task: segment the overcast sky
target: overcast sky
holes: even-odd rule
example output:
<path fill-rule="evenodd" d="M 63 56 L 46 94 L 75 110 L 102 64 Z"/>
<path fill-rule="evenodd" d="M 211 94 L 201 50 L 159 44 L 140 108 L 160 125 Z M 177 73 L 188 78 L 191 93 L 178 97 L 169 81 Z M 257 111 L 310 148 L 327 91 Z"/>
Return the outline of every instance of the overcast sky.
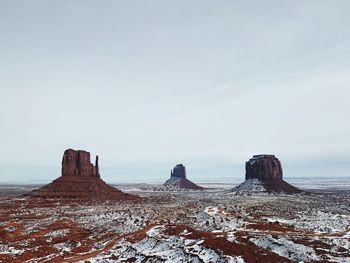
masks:
<path fill-rule="evenodd" d="M 99 155 L 103 178 L 110 182 L 153 182 L 168 179 L 171 168 L 178 163 L 185 163 L 190 178 L 244 178 L 244 162 L 254 154 L 265 153 L 275 154 L 283 163 L 285 177 L 304 176 L 344 176 L 350 179 L 350 1 L 202 1 L 16 1 L 0 1 L 0 182 L 43 180 L 51 181 L 59 176 L 62 154 L 66 148 L 83 149 Z"/>

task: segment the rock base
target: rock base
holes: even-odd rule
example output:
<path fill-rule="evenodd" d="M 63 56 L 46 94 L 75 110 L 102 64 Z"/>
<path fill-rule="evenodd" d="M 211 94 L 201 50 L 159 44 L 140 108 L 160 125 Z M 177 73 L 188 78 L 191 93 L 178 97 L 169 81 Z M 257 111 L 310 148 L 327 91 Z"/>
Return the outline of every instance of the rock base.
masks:
<path fill-rule="evenodd" d="M 169 187 L 179 188 L 197 190 L 203 190 L 204 188 L 198 185 L 183 177 L 171 177 L 171 178 L 167 180 L 164 184 L 164 186 Z"/>
<path fill-rule="evenodd" d="M 29 193 L 29 196 L 34 198 L 57 199 L 55 198 L 62 199 L 87 200 L 135 200 L 139 198 L 138 196 L 127 194 L 106 183 L 100 178 L 84 176 L 61 176 L 53 181 L 53 182 L 43 187 L 33 191 Z"/>

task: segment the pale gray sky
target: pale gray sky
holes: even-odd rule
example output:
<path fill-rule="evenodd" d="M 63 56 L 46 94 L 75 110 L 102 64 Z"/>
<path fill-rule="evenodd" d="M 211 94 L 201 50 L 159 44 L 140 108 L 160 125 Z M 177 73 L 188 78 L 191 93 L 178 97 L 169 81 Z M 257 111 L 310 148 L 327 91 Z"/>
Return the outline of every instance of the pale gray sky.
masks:
<path fill-rule="evenodd" d="M 187 166 L 189 176 L 195 178 L 244 178 L 244 162 L 254 154 L 271 153 L 279 157 L 282 162 L 286 176 L 350 176 L 350 28 L 350 1 L 162 1 L 0 1 L 0 181 L 52 180 L 60 174 L 61 157 L 66 148 L 85 149 L 100 156 L 103 179 L 114 182 L 166 180 L 173 165 L 181 162 Z"/>

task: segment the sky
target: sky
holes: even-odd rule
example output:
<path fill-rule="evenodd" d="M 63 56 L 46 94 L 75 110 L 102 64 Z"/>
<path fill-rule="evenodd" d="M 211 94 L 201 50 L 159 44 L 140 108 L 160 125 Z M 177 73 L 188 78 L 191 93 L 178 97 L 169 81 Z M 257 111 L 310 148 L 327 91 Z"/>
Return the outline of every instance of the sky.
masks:
<path fill-rule="evenodd" d="M 59 176 L 63 151 L 68 148 L 83 149 L 99 155 L 102 179 L 113 183 L 136 182 L 163 182 L 170 176 L 170 170 L 179 162 L 187 167 L 188 178 L 199 181 L 244 179 L 244 163 L 255 154 L 274 154 L 281 160 L 285 178 L 300 177 L 316 178 L 321 176 L 340 177 L 350 181 L 350 28 L 350 1 L 233 1 L 180 1 L 77 1 L 4 0 L 0 2 L 0 182 L 48 182 Z"/>

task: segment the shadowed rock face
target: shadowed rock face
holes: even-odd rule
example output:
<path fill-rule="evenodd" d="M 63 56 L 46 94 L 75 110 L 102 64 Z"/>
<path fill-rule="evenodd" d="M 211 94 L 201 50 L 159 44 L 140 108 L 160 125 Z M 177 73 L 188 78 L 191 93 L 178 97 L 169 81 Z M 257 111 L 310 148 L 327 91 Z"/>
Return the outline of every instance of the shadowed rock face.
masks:
<path fill-rule="evenodd" d="M 67 149 L 64 153 L 62 160 L 62 176 L 91 176 L 100 177 L 98 165 L 98 156 L 96 156 L 95 165 L 95 166 L 91 163 L 90 162 L 90 153 L 86 151 L 80 150 L 76 151 L 72 149 Z"/>
<path fill-rule="evenodd" d="M 282 167 L 280 161 L 273 155 L 254 155 L 245 165 L 246 171 L 245 178 L 246 180 L 250 179 L 269 180 L 273 180 L 282 179 L 283 177 Z"/>
<path fill-rule="evenodd" d="M 183 164 L 179 164 L 175 166 L 173 170 L 171 170 L 171 177 L 163 184 L 168 187 L 182 188 L 196 190 L 203 190 L 204 188 L 200 186 L 197 185 L 191 181 L 186 178 L 186 169 L 184 165 Z"/>
<path fill-rule="evenodd" d="M 67 149 L 64 153 L 62 160 L 62 176 L 45 186 L 29 193 L 29 196 L 33 197 L 50 199 L 54 198 L 80 200 L 131 200 L 138 199 L 138 196 L 127 194 L 106 183 L 100 178 L 98 162 L 98 156 L 96 156 L 95 165 L 90 162 L 90 152 L 79 150 Z"/>
<path fill-rule="evenodd" d="M 183 164 L 179 164 L 174 167 L 174 168 L 171 172 L 171 177 L 182 177 L 186 178 L 186 170 L 184 165 Z"/>

